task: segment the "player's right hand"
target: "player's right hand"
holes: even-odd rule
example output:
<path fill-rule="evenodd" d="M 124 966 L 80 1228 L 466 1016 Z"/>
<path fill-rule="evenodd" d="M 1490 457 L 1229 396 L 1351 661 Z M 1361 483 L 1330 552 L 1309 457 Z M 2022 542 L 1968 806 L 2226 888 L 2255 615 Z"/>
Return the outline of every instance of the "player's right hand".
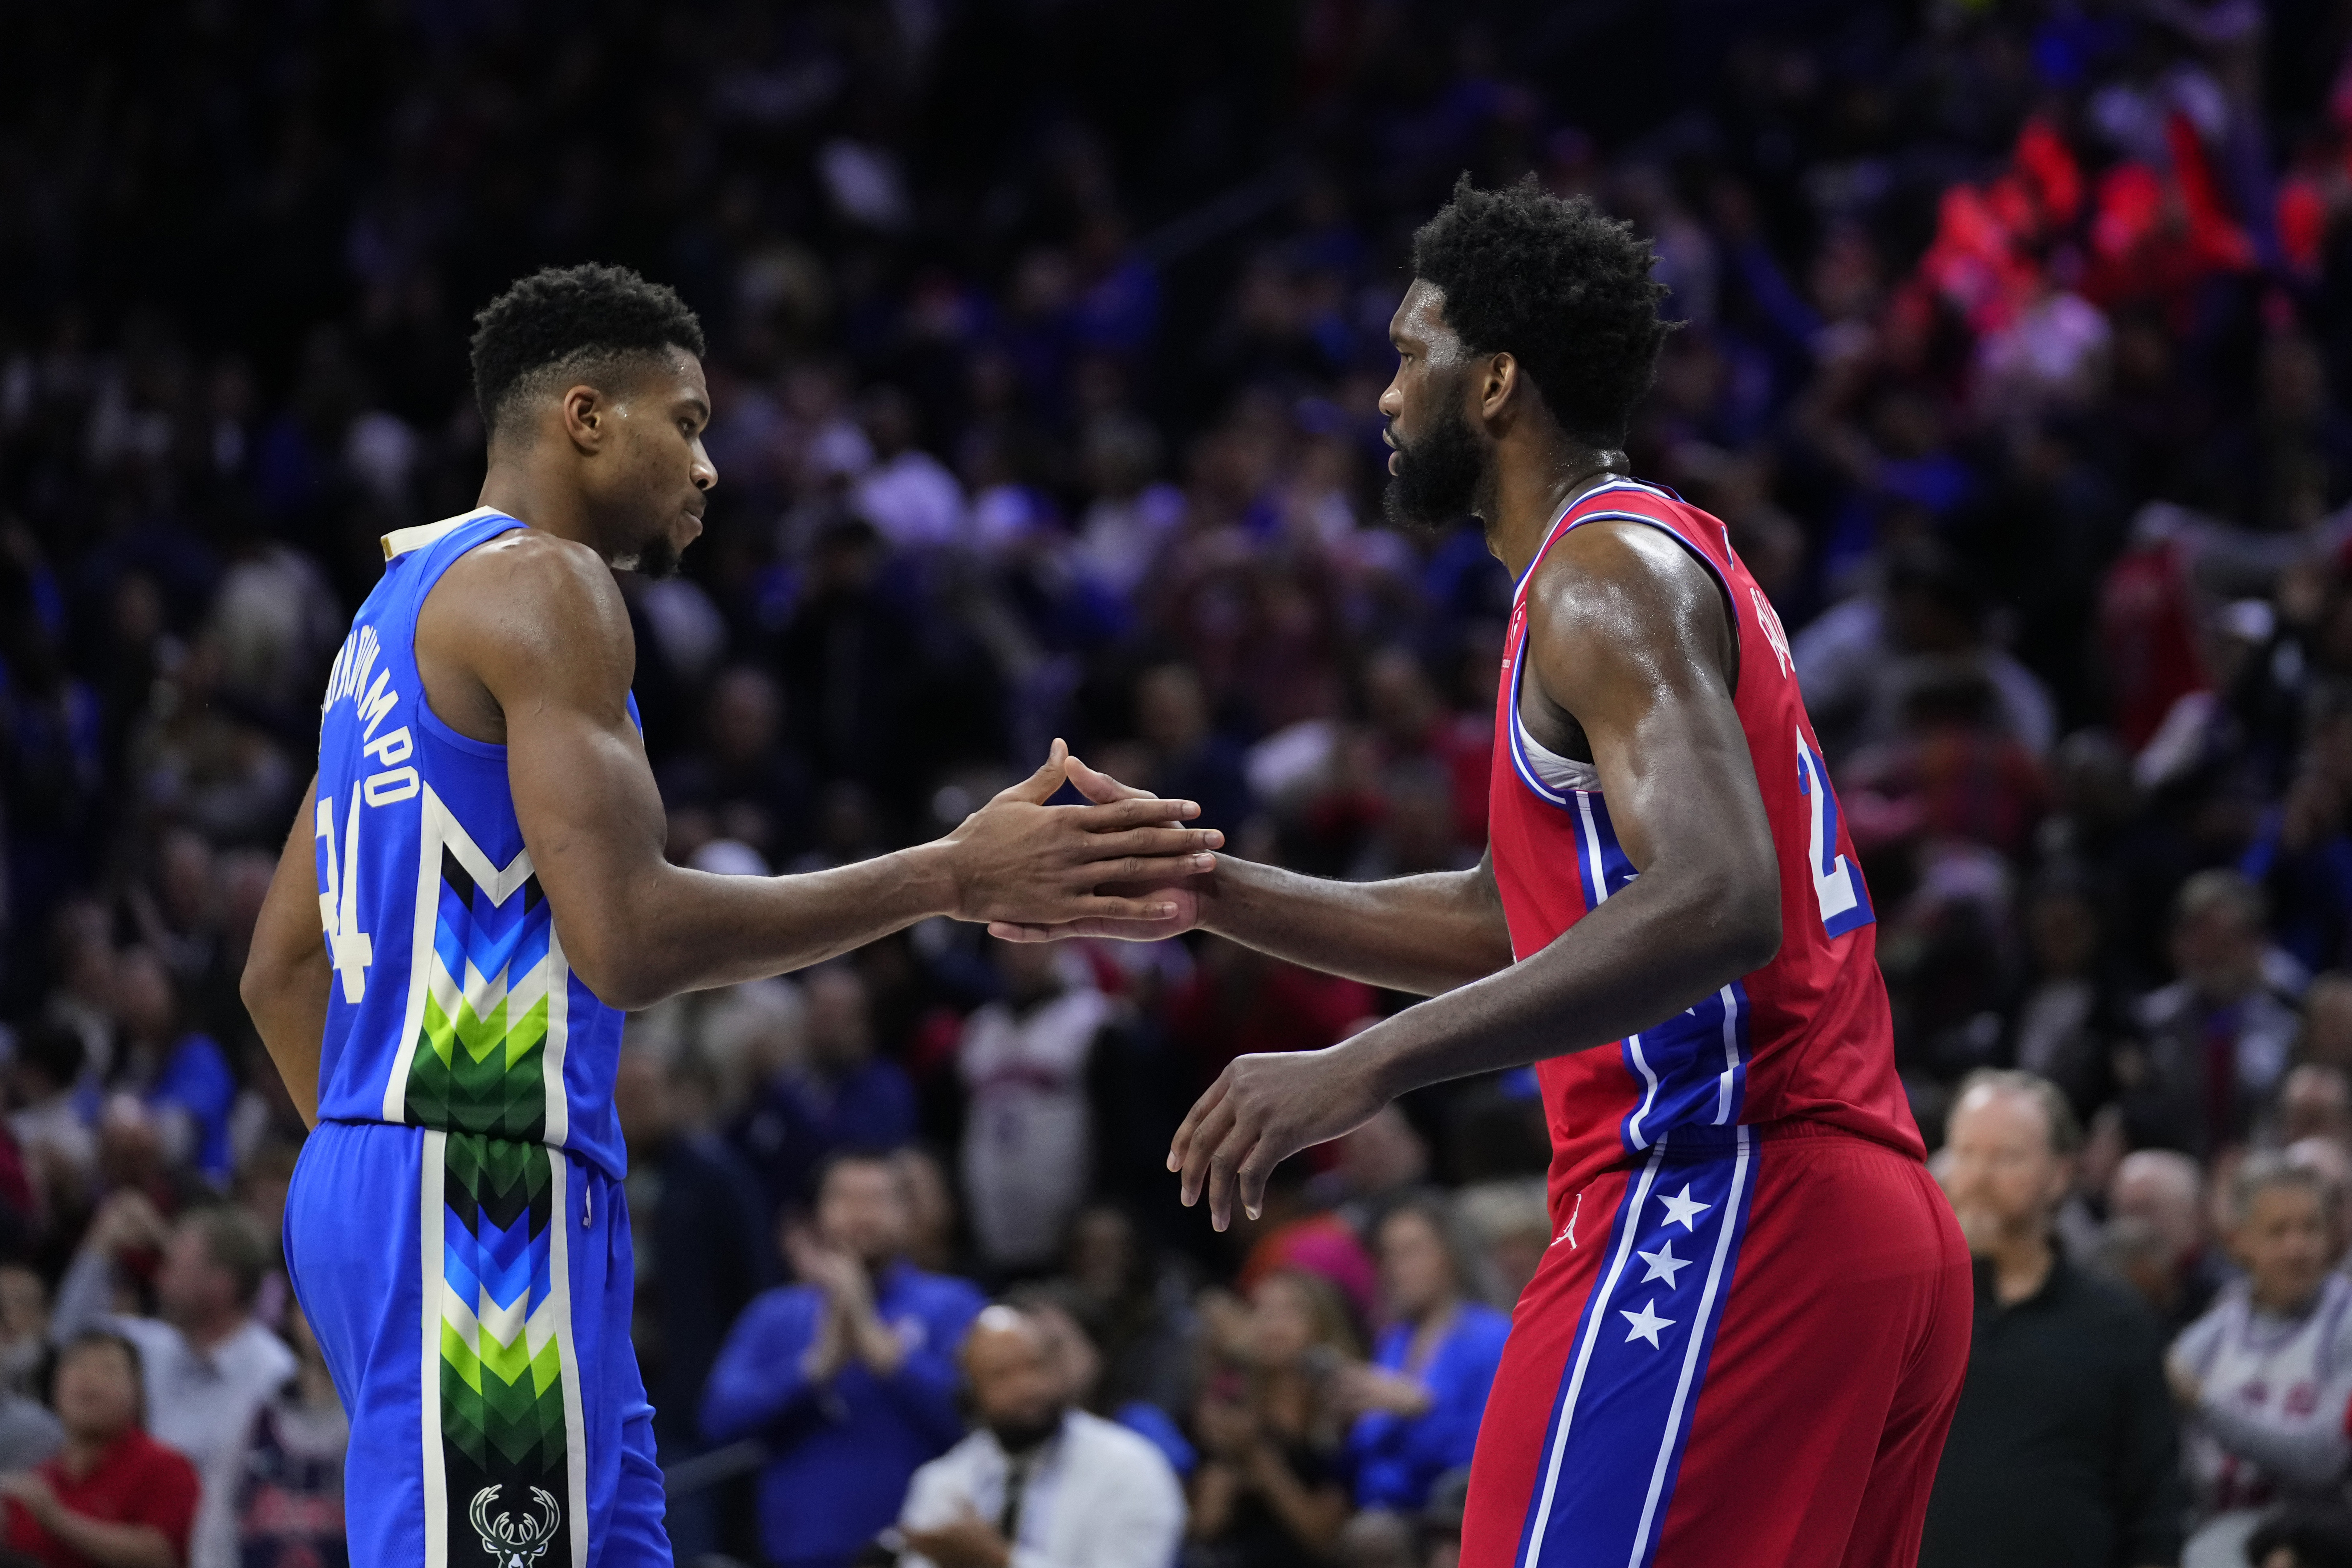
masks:
<path fill-rule="evenodd" d="M 1195 871 L 1153 882 L 1107 885 L 1097 889 L 1099 893 L 1174 907 L 1172 916 L 1140 919 L 1097 915 L 1056 924 L 992 921 L 989 934 L 1006 942 L 1040 942 L 1079 937 L 1142 942 L 1165 940 L 1200 925 L 1213 879 Z M 1094 769 L 1072 753 L 1066 760 L 1067 782 L 1097 805 L 1156 799 L 1150 791 L 1122 784 L 1110 775 Z M 1176 819 L 1171 816 L 1162 820 L 1171 826 Z M 1171 809 L 1181 803 L 1163 802 Z"/>
<path fill-rule="evenodd" d="M 1142 795 L 1082 806 L 1045 805 L 1068 776 L 1068 748 L 1057 738 L 1044 766 L 1027 779 L 1003 791 L 939 843 L 948 858 L 954 891 L 950 913 L 959 919 L 1017 926 L 1063 926 L 1074 921 L 1108 920 L 1157 926 L 1159 934 L 1173 934 L 1182 911 L 1166 888 L 1213 869 L 1223 838 L 1218 830 L 1175 826 L 1198 815 L 1198 805 Z"/>

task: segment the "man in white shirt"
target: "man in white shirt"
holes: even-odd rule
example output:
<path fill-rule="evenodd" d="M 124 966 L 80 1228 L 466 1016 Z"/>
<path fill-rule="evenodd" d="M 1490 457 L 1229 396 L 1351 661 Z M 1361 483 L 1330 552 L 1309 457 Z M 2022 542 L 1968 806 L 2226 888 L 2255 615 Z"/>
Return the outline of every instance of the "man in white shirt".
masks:
<path fill-rule="evenodd" d="M 252 1303 L 276 1256 L 266 1231 L 244 1211 L 224 1206 L 191 1210 L 170 1226 L 142 1194 L 125 1190 L 101 1206 L 82 1248 L 61 1280 L 50 1327 L 52 1342 L 62 1346 L 89 1328 L 105 1328 L 128 1339 L 141 1353 L 148 1435 L 184 1454 L 196 1468 L 203 1486 L 187 1568 L 236 1568 L 240 1557 L 235 1507 L 246 1447 L 257 1408 L 293 1376 L 298 1363 L 289 1348 L 252 1316 Z M 154 1281 L 159 1318 L 114 1314 L 118 1258 L 127 1249 L 160 1247 L 163 1258 Z"/>
<path fill-rule="evenodd" d="M 900 1568 L 1170 1568 L 1178 1552 L 1186 1519 L 1182 1491 L 1170 1465 L 1149 1442 L 1120 1426 L 1071 1407 L 1066 1378 L 1039 1327 L 1013 1308 L 999 1305 L 985 1310 L 965 1341 L 961 1357 L 978 1430 L 915 1474 L 902 1512 Z"/>

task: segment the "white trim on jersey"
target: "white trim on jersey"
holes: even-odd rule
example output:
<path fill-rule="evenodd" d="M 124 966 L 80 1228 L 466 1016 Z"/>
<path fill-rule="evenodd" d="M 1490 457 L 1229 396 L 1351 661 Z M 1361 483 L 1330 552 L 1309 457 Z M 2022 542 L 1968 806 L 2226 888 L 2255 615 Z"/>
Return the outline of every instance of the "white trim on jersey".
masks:
<path fill-rule="evenodd" d="M 404 554 L 427 548 L 458 528 L 487 516 L 504 515 L 496 508 L 485 506 L 461 515 L 435 522 L 399 529 L 381 536 L 380 542 L 386 563 Z"/>

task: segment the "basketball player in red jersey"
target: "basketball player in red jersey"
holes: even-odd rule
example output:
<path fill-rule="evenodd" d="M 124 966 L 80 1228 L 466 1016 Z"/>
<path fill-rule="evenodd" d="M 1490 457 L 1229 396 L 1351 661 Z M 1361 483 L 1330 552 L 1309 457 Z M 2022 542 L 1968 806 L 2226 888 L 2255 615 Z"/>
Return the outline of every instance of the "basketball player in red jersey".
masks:
<path fill-rule="evenodd" d="M 1238 1058 L 1192 1109 L 1170 1152 L 1188 1205 L 1204 1195 L 1221 1229 L 1237 1202 L 1255 1215 L 1278 1161 L 1360 1125 L 1399 1092 L 1462 1075 L 1534 1063 L 1550 1125 L 1553 1243 L 1520 1301 L 1478 1441 L 1462 1547 L 1465 1568 L 1910 1565 L 1966 1362 L 1973 1298 L 1969 1261 L 1897 1081 L 1870 900 L 1794 679 L 1784 630 L 1714 518 L 1627 474 L 1619 446 L 1664 338 L 1650 245 L 1585 204 L 1521 186 L 1480 193 L 1465 184 L 1414 239 L 1414 279 L 1390 327 L 1400 366 L 1381 401 L 1391 447 L 1391 514 L 1435 526 L 1473 511 L 1517 583 L 1498 693 L 1489 854 L 1475 870 L 1351 886 L 1222 858 L 1213 874 L 1169 891 L 1191 923 L 1289 960 L 1431 998 L 1328 1050 Z M 1061 928 L 995 926 L 1005 938 L 1167 934 L 1095 921 Z M 1073 763 L 1082 789 L 1111 799 L 1123 786 Z"/>

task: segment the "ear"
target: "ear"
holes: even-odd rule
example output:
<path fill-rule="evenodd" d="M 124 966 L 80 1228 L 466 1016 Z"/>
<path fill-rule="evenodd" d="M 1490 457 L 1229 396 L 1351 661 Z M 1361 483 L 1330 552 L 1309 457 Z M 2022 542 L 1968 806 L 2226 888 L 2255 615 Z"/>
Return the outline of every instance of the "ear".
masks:
<path fill-rule="evenodd" d="M 599 450 L 608 434 L 607 407 L 601 393 L 594 387 L 583 384 L 567 388 L 560 404 L 560 416 L 565 435 L 578 451 L 585 455 Z"/>
<path fill-rule="evenodd" d="M 1507 421 L 1514 410 L 1516 395 L 1521 387 L 1523 376 L 1515 356 L 1507 352 L 1498 352 L 1486 356 L 1474 373 L 1479 403 L 1478 412 L 1482 419 L 1491 425 Z"/>

